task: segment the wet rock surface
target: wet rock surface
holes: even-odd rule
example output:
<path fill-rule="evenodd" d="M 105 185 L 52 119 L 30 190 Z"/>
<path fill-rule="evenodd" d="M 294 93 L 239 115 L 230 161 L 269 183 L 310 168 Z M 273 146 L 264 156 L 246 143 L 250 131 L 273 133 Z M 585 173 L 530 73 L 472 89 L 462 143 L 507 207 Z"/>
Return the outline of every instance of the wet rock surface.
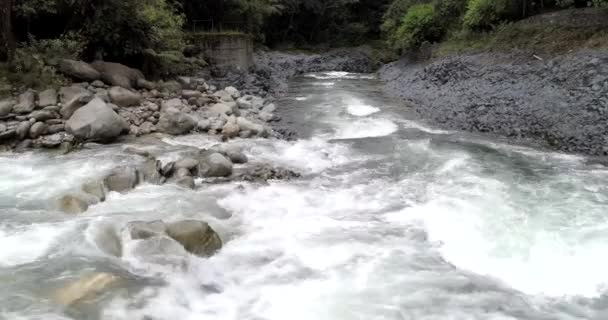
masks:
<path fill-rule="evenodd" d="M 487 53 L 449 57 L 426 63 L 416 63 L 404 60 L 387 65 L 379 72 L 381 79 L 387 82 L 387 91 L 403 99 L 422 118 L 444 128 L 470 131 L 491 133 L 512 138 L 537 141 L 559 151 L 599 156 L 608 155 L 608 54 L 600 51 L 583 51 L 576 53 L 540 60 L 529 54 L 509 54 Z"/>

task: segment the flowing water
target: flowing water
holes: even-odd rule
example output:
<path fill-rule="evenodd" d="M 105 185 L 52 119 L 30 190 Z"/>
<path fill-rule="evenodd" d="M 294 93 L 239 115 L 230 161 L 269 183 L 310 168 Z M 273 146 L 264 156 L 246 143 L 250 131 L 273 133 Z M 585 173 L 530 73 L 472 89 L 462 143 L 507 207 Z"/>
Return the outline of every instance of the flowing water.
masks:
<path fill-rule="evenodd" d="M 235 140 L 254 162 L 269 162 L 301 172 L 304 178 L 287 182 L 276 181 L 265 185 L 236 183 L 203 185 L 195 191 L 171 186 L 143 185 L 126 194 L 110 194 L 107 200 L 78 216 L 63 215 L 53 208 L 54 199 L 121 164 L 141 161 L 120 151 L 122 146 L 102 146 L 64 156 L 36 153 L 0 156 L 0 319 L 149 319 L 304 320 L 543 319 L 608 319 L 608 193 L 608 170 L 581 157 L 552 153 L 461 133 L 437 130 L 410 119 L 407 109 L 381 95 L 380 84 L 370 76 L 323 72 L 292 80 L 290 93 L 278 103 L 285 122 L 300 133 L 299 141 Z M 130 221 L 162 219 L 169 221 L 190 218 L 207 220 L 224 240 L 224 248 L 208 260 L 179 252 L 150 252 L 123 238 L 121 257 L 114 256 L 107 237 Z M 95 272 L 106 272 L 121 276 L 120 284 L 77 306 L 61 307 L 53 298 L 54 291 L 83 276 Z M 193 135 L 165 140 L 163 145 L 135 141 L 134 145 L 163 154 L 162 159 L 174 158 L 188 146 L 206 147 L 218 142 L 207 136 Z"/>

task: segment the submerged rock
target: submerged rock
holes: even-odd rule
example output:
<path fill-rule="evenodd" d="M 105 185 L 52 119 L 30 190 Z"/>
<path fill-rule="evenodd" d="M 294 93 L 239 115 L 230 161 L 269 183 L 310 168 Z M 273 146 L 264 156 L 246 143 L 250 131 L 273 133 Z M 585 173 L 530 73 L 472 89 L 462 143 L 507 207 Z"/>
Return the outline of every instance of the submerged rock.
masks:
<path fill-rule="evenodd" d="M 94 197 L 88 196 L 84 194 L 71 194 L 63 196 L 59 199 L 57 205 L 59 210 L 65 213 L 70 214 L 78 214 L 83 213 L 87 211 L 90 205 L 96 204 L 98 201 Z"/>
<path fill-rule="evenodd" d="M 124 166 L 113 169 L 104 180 L 104 184 L 109 191 L 114 191 L 122 193 L 134 189 L 139 183 L 138 173 L 136 169 L 132 167 Z"/>
<path fill-rule="evenodd" d="M 59 303 L 66 306 L 70 306 L 81 301 L 94 298 L 101 293 L 117 283 L 120 279 L 119 277 L 108 273 L 96 273 L 85 276 L 78 280 L 56 291 L 54 295 L 54 300 Z"/>

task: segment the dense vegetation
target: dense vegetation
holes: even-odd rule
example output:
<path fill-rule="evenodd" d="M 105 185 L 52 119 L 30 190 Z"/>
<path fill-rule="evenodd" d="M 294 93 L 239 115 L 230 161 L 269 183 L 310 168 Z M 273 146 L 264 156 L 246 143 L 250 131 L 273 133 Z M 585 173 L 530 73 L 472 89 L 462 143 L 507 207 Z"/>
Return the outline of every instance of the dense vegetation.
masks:
<path fill-rule="evenodd" d="M 251 33 L 260 42 L 269 46 L 288 45 L 299 47 L 312 45 L 337 46 L 354 45 L 382 39 L 397 53 L 418 48 L 425 43 L 432 43 L 459 36 L 497 29 L 503 22 L 516 20 L 545 11 L 568 7 L 607 6 L 608 0 L 470 0 L 200 0 L 2 0 L 0 4 L 0 61 L 10 61 L 8 70 L 3 73 L 30 73 L 33 80 L 46 81 L 54 77 L 53 68 L 58 58 L 104 59 L 114 60 L 141 67 L 146 59 L 155 59 L 155 65 L 161 66 L 168 63 L 185 65 L 193 63 L 183 55 L 187 46 L 185 32 L 198 31 L 237 31 Z M 158 70 L 184 70 L 172 65 Z"/>

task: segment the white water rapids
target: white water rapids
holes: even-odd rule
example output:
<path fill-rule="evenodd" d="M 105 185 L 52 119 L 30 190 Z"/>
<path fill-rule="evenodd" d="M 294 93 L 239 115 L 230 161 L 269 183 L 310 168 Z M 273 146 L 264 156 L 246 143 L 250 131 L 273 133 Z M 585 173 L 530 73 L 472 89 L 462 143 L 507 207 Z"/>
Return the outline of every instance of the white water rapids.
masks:
<path fill-rule="evenodd" d="M 77 216 L 61 214 L 52 207 L 56 198 L 118 165 L 138 162 L 138 157 L 121 152 L 123 146 L 102 146 L 63 156 L 47 153 L 2 154 L 0 162 L 0 319 L 76 319 L 363 320 L 608 319 L 608 170 L 581 157 L 548 152 L 465 134 L 434 129 L 412 120 L 405 108 L 381 95 L 378 82 L 371 77 L 345 73 L 320 73 L 292 80 L 289 94 L 277 104 L 286 124 L 300 132 L 300 140 L 292 142 L 264 139 L 231 141 L 242 146 L 252 161 L 271 163 L 303 173 L 302 179 L 271 182 L 267 185 L 242 183 L 208 184 L 198 181 L 198 190 L 186 190 L 170 185 L 143 185 L 126 194 L 110 194 L 106 201 Z M 171 252 L 159 260 L 122 242 L 123 254 L 119 258 L 109 253 L 106 235 L 131 221 L 163 219 L 170 221 L 187 218 L 203 219 L 218 231 L 225 244 L 222 250 L 209 259 Z M 108 272 L 121 276 L 121 284 L 78 307 L 64 308 L 51 299 L 55 290 L 91 272 Z M 134 142 L 135 146 L 163 154 L 161 159 L 174 159 L 187 146 L 205 148 L 218 142 L 204 134 L 165 139 L 165 144 Z"/>

